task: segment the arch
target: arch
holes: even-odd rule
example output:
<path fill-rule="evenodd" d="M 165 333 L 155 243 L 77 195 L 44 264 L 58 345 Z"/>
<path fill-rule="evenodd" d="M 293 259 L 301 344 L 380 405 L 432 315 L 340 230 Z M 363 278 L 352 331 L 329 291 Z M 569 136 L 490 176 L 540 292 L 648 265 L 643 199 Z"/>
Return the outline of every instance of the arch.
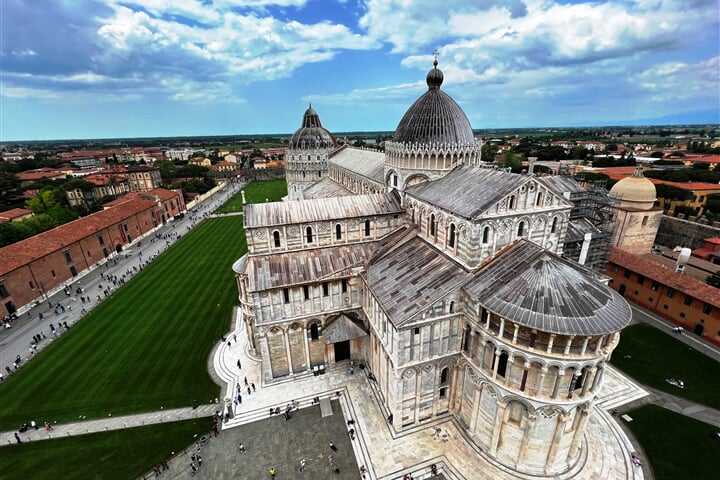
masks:
<path fill-rule="evenodd" d="M 440 373 L 440 385 L 446 385 L 448 382 L 450 378 L 451 371 L 450 367 L 446 366 L 441 368 Z"/>
<path fill-rule="evenodd" d="M 454 301 L 450 301 L 449 304 L 449 313 L 454 313 L 455 302 Z"/>
<path fill-rule="evenodd" d="M 543 192 L 542 191 L 538 191 L 536 198 L 536 201 L 535 206 L 542 206 L 543 194 Z"/>
<path fill-rule="evenodd" d="M 430 178 L 425 174 L 420 173 L 416 173 L 407 177 L 402 188 L 405 189 L 410 186 L 430 181 Z"/>
<path fill-rule="evenodd" d="M 489 226 L 485 226 L 483 229 L 482 239 L 482 243 L 486 245 L 489 241 L 491 227 Z"/>
<path fill-rule="evenodd" d="M 515 195 L 511 195 L 509 199 L 508 208 L 510 210 L 514 210 L 516 206 L 516 197 Z"/>
<path fill-rule="evenodd" d="M 274 230 L 276 231 L 273 231 L 273 237 L 274 247 L 279 247 L 281 246 L 280 239 L 280 233 L 278 230 Z"/>
<path fill-rule="evenodd" d="M 309 327 L 310 331 L 310 339 L 313 340 L 318 340 L 319 338 L 319 327 L 317 322 L 312 322 Z"/>
<path fill-rule="evenodd" d="M 307 243 L 313 243 L 313 230 L 311 226 L 307 226 L 309 227 L 306 227 L 306 239 Z"/>
<path fill-rule="evenodd" d="M 429 232 L 429 236 L 434 237 L 436 232 L 436 217 L 434 213 L 430 216 Z"/>
<path fill-rule="evenodd" d="M 337 223 L 335 227 L 335 232 L 336 240 L 342 240 L 342 228 L 341 224 Z"/>
<path fill-rule="evenodd" d="M 448 237 L 448 244 L 451 248 L 455 247 L 456 230 L 456 226 L 454 223 L 450 223 L 450 225 Z"/>
<path fill-rule="evenodd" d="M 525 222 L 526 221 L 522 220 L 518 223 L 517 236 L 520 237 L 524 236 L 525 232 Z"/>
<path fill-rule="evenodd" d="M 556 233 L 557 229 L 557 225 L 558 219 L 557 217 L 553 217 L 552 223 L 551 226 L 551 233 Z"/>
<path fill-rule="evenodd" d="M 369 237 L 371 232 L 370 226 L 371 228 L 371 223 L 369 219 L 366 219 L 364 222 L 364 233 L 365 237 Z"/>

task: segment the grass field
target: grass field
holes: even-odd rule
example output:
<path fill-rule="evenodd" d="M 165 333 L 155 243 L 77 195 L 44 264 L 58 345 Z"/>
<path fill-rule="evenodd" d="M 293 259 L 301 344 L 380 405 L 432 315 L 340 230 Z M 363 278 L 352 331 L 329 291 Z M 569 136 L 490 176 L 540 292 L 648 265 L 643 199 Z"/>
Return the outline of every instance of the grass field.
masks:
<path fill-rule="evenodd" d="M 210 352 L 222 333 L 229 329 L 232 308 L 237 302 L 237 288 L 230 265 L 247 250 L 241 216 L 204 221 L 69 331 L 52 344 L 36 359 L 4 382 L 0 410 L 0 429 L 11 430 L 28 420 L 70 422 L 83 415 L 89 418 L 157 410 L 191 405 L 194 398 L 206 403 L 218 396 L 220 390 L 207 373 L 207 363 Z"/>
<path fill-rule="evenodd" d="M 199 436 L 208 432 L 210 428 L 210 419 L 191 420 L 64 438 L 19 444 L 3 447 L 0 457 L 0 478 L 31 479 L 81 479 L 124 480 L 141 476 L 161 461 L 169 458 L 172 452 L 179 452 L 193 443 L 195 433 Z"/>
<path fill-rule="evenodd" d="M 717 455 L 720 455 L 720 441 L 711 439 L 710 433 L 718 429 L 713 426 L 653 405 L 649 405 L 627 413 L 633 418 L 632 422 L 626 423 L 641 444 L 651 464 L 656 480 L 691 480 L 717 478 Z"/>
<path fill-rule="evenodd" d="M 685 398 L 720 410 L 720 363 L 687 346 L 669 334 L 646 324 L 637 324 L 626 328 L 621 334 L 620 343 L 613 353 L 611 363 L 641 383 L 676 396 Z M 666 378 L 682 379 L 686 386 L 682 389 L 665 382 Z"/>
<path fill-rule="evenodd" d="M 283 197 L 287 195 L 287 186 L 285 178 L 266 181 L 256 182 L 252 182 L 244 188 L 247 203 L 264 203 L 266 199 L 273 201 L 280 201 Z M 239 213 L 243 212 L 242 196 L 239 191 L 222 206 L 216 210 L 216 213 Z"/>

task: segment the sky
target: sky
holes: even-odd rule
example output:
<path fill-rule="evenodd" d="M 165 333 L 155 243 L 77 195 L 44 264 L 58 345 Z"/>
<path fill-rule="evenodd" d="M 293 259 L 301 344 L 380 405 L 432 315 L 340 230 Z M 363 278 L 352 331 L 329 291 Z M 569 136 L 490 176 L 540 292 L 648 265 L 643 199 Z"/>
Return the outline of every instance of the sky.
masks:
<path fill-rule="evenodd" d="M 330 132 L 394 130 L 408 107 L 427 90 L 425 80 L 436 51 L 445 80 L 441 88 L 460 104 L 475 129 L 636 124 L 720 123 L 720 2 L 714 0 L 73 0 L 1 0 L 0 5 L 0 141 L 23 140 L 291 133 L 300 127 L 305 109 L 311 103 Z"/>

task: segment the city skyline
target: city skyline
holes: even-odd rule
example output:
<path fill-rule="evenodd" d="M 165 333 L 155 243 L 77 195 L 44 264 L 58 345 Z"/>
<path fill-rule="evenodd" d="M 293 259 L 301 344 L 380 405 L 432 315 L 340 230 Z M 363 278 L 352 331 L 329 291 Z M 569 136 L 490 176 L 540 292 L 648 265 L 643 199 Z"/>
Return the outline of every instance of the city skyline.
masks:
<path fill-rule="evenodd" d="M 715 0 L 620 0 L 597 2 L 534 0 L 415 2 L 400 1 L 238 0 L 196 0 L 180 2 L 169 0 L 81 0 L 70 2 L 8 0 L 0 5 L 0 141 L 55 139 L 290 133 L 299 127 L 304 109 L 311 103 L 330 131 L 393 131 L 408 106 L 426 89 L 424 79 L 437 49 L 446 80 L 442 87 L 462 105 L 474 128 L 541 127 L 720 122 L 719 33 L 720 8 Z"/>

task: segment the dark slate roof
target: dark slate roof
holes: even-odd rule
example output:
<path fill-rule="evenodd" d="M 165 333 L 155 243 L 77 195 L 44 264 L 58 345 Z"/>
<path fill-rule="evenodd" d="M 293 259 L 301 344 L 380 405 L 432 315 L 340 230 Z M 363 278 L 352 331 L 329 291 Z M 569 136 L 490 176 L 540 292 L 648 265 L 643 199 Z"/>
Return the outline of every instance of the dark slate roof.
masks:
<path fill-rule="evenodd" d="M 337 142 L 333 135 L 327 130 L 323 128 L 318 113 L 310 106 L 304 114 L 302 125 L 292 136 L 289 142 L 289 148 L 298 149 L 330 148 L 337 147 Z"/>
<path fill-rule="evenodd" d="M 526 240 L 519 240 L 504 250 L 477 274 L 476 278 L 465 287 L 484 307 L 501 316 L 519 324 L 545 332 L 569 335 L 598 335 L 619 331 L 631 322 L 631 311 L 626 301 L 615 291 L 592 278 L 588 272 Z"/>
<path fill-rule="evenodd" d="M 581 217 L 581 218 L 570 220 L 564 240 L 565 243 L 576 241 L 583 241 L 585 233 L 592 233 L 593 237 L 601 231 L 596 227 L 585 217 Z"/>
<path fill-rule="evenodd" d="M 408 195 L 427 202 L 451 212 L 469 219 L 475 218 L 506 196 L 511 194 L 532 178 L 527 176 L 497 170 L 466 166 L 459 167 L 440 179 L 411 186 L 405 189 Z"/>
<path fill-rule="evenodd" d="M 356 195 L 328 198 L 311 199 L 299 201 L 279 202 L 273 202 L 258 204 L 246 204 L 244 209 L 245 228 L 318 222 L 349 218 L 365 217 L 377 215 L 392 214 L 398 214 L 404 212 L 396 195 L 389 193 L 379 194 Z"/>
<path fill-rule="evenodd" d="M 310 250 L 306 250 L 249 257 L 246 270 L 249 277 L 249 291 L 259 291 L 315 282 L 343 272 L 353 266 L 363 263 L 370 258 L 370 254 L 374 247 L 374 242 L 364 243 Z M 238 269 L 243 265 L 237 265 Z"/>
<path fill-rule="evenodd" d="M 374 296 L 388 315 L 393 325 L 400 326 L 412 318 L 415 314 L 424 310 L 429 306 L 449 293 L 457 289 L 471 278 L 471 274 L 465 272 L 462 268 L 418 237 L 416 237 L 375 259 L 367 267 L 367 283 Z"/>
<path fill-rule="evenodd" d="M 384 186 L 384 171 L 385 157 L 384 153 L 373 150 L 365 150 L 346 146 L 334 152 L 329 160 L 330 169 L 334 166 L 340 168 L 369 179 Z"/>
<path fill-rule="evenodd" d="M 448 95 L 440 89 L 443 79 L 443 74 L 437 67 L 435 62 L 435 67 L 428 74 L 426 80 L 428 87 L 428 91 L 415 101 L 402 118 L 397 127 L 392 140 L 401 143 L 468 145 L 475 144 L 474 136 L 470 122 L 460 106 Z"/>
<path fill-rule="evenodd" d="M 352 192 L 330 178 L 326 177 L 303 190 L 303 198 L 307 200 L 308 199 L 329 198 L 333 197 L 354 195 Z"/>
<path fill-rule="evenodd" d="M 586 191 L 574 178 L 563 175 L 554 175 L 548 176 L 537 177 L 537 180 L 560 194 L 568 193 L 571 194 L 576 194 L 585 193 Z"/>

